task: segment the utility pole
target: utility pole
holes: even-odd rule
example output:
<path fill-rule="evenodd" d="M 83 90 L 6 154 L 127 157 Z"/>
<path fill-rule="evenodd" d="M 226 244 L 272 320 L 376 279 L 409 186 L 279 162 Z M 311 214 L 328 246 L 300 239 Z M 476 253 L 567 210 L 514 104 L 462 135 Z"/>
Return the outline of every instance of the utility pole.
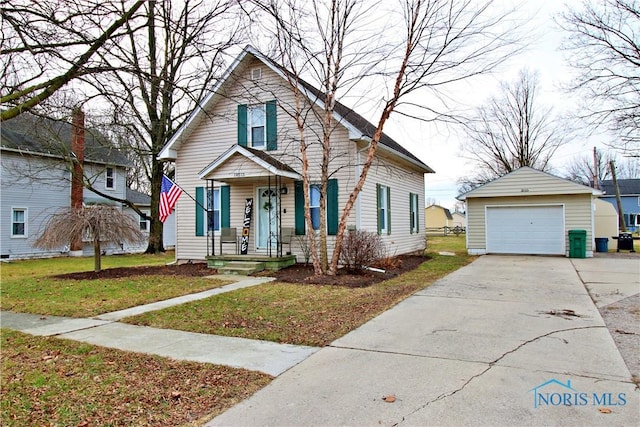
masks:
<path fill-rule="evenodd" d="M 595 189 L 599 189 L 599 177 L 598 173 L 599 165 L 597 151 L 596 147 L 594 145 L 593 152 L 593 188 Z"/>
<path fill-rule="evenodd" d="M 614 162 L 612 159 L 609 164 L 610 164 L 610 168 L 614 187 L 616 196 L 616 201 L 618 209 L 619 219 L 619 226 L 620 232 L 626 232 L 626 225 L 624 219 L 624 214 L 622 209 L 622 205 L 620 193 L 617 181 L 615 167 Z"/>

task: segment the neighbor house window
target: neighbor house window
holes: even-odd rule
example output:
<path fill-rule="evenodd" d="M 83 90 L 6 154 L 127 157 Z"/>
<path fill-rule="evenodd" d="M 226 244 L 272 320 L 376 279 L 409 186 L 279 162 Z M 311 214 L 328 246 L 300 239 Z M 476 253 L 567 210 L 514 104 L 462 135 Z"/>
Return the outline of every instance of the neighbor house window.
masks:
<path fill-rule="evenodd" d="M 634 213 L 626 215 L 623 216 L 628 218 L 628 221 L 626 225 L 629 227 L 635 227 L 640 226 L 640 213 Z"/>
<path fill-rule="evenodd" d="M 105 188 L 110 189 L 114 189 L 115 187 L 115 171 L 113 167 L 107 167 L 105 171 Z"/>
<path fill-rule="evenodd" d="M 266 145 L 266 117 L 265 104 L 253 106 L 249 106 L 249 138 L 251 147 L 259 149 L 264 149 Z"/>
<path fill-rule="evenodd" d="M 149 231 L 150 227 L 149 221 L 142 215 L 140 215 L 139 218 L 139 227 L 140 231 L 147 232 Z M 149 216 L 149 212 L 145 211 L 144 213 Z"/>
<path fill-rule="evenodd" d="M 378 234 L 391 234 L 391 222 L 390 199 L 390 187 L 378 184 L 377 185 L 377 204 Z"/>
<path fill-rule="evenodd" d="M 310 185 L 310 212 L 312 224 L 314 230 L 320 230 L 320 195 L 321 193 L 319 185 Z"/>
<path fill-rule="evenodd" d="M 26 208 L 12 208 L 12 237 L 27 237 L 27 228 L 26 224 L 27 216 L 27 212 Z"/>
<path fill-rule="evenodd" d="M 220 209 L 221 203 L 221 196 L 219 188 L 214 188 L 209 190 L 208 195 L 207 208 L 208 206 L 208 231 L 220 231 L 220 225 L 221 213 Z"/>
<path fill-rule="evenodd" d="M 418 194 L 410 193 L 410 233 L 418 233 L 419 229 L 419 219 L 418 198 Z"/>

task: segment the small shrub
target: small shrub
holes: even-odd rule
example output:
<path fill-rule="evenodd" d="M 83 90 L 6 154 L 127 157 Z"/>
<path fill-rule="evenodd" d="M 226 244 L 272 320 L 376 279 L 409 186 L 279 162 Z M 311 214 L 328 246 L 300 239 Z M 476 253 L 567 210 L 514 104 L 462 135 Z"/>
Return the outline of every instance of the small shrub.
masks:
<path fill-rule="evenodd" d="M 295 237 L 299 245 L 305 259 L 305 265 L 308 265 L 311 255 L 311 251 L 310 242 L 307 236 L 305 235 L 300 235 Z"/>
<path fill-rule="evenodd" d="M 348 232 L 344 239 L 342 250 L 340 254 L 340 262 L 344 265 L 347 270 L 354 271 L 361 271 L 366 267 L 375 263 L 383 257 L 385 252 L 382 240 L 378 234 L 372 232 L 368 232 L 360 230 L 353 230 Z"/>

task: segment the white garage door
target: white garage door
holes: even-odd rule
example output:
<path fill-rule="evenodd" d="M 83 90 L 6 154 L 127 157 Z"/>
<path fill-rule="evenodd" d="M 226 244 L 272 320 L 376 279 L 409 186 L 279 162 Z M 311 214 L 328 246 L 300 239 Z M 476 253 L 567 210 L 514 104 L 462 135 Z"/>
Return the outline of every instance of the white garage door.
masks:
<path fill-rule="evenodd" d="M 508 207 L 486 207 L 486 240 L 487 253 L 532 254 L 552 254 L 565 255 L 565 249 L 564 210 L 563 206 L 512 206 Z"/>

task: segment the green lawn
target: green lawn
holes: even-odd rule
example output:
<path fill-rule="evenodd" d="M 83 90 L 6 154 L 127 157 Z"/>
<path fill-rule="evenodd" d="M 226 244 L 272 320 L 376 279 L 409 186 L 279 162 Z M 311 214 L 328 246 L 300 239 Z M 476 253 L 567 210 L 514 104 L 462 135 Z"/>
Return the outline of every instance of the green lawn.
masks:
<path fill-rule="evenodd" d="M 87 317 L 210 289 L 221 286 L 230 282 L 208 278 L 153 275 L 113 279 L 77 280 L 52 278 L 51 275 L 73 272 L 91 271 L 93 264 L 91 258 L 65 258 L 17 261 L 3 265 L 1 273 L 0 306 L 2 310 L 40 314 L 76 317 Z M 160 255 L 123 255 L 104 257 L 104 268 L 150 265 L 163 265 L 174 259 L 172 254 Z"/>

